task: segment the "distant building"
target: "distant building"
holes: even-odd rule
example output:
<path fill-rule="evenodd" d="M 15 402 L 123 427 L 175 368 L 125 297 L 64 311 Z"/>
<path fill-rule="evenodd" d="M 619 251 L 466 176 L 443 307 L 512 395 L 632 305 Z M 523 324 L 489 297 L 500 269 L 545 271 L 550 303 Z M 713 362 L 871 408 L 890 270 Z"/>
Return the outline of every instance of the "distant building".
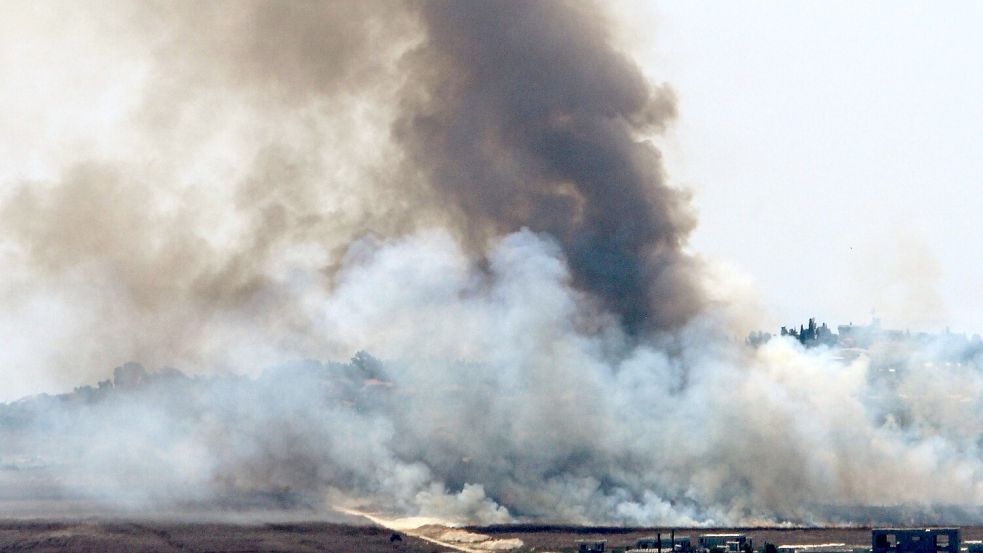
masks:
<path fill-rule="evenodd" d="M 689 553 L 693 551 L 693 546 L 688 536 L 675 537 L 674 531 L 667 536 L 660 533 L 654 537 L 651 536 L 640 538 L 636 541 L 635 547 L 629 550 L 635 553 L 646 553 L 661 552 L 668 553 L 672 552 L 685 553 Z"/>
<path fill-rule="evenodd" d="M 960 532 L 958 528 L 901 529 L 891 528 L 889 529 L 873 529 L 872 534 L 872 548 L 871 553 L 960 553 Z"/>
<path fill-rule="evenodd" d="M 605 551 L 606 541 L 578 541 L 578 553 L 604 553 Z"/>
<path fill-rule="evenodd" d="M 698 541 L 700 549 L 714 553 L 741 552 L 749 552 L 753 550 L 753 546 L 752 541 L 743 534 L 722 534 L 706 534 L 699 536 Z"/>

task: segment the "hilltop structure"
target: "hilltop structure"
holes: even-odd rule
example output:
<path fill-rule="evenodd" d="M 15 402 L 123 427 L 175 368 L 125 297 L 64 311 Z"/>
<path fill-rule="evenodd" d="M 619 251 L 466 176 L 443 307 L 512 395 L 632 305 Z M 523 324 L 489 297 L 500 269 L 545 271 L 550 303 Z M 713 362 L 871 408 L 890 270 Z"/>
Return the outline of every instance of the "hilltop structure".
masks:
<path fill-rule="evenodd" d="M 947 328 L 941 333 L 936 334 L 923 332 L 912 333 L 908 330 L 883 329 L 879 318 L 874 317 L 868 325 L 837 325 L 835 334 L 828 323 L 817 324 L 816 318 L 810 318 L 807 324 L 796 327 L 793 325 L 780 327 L 779 337 L 794 339 L 807 348 L 822 346 L 858 352 L 876 350 L 883 354 L 887 350 L 899 352 L 920 352 L 924 355 L 930 355 L 933 359 L 925 361 L 960 362 L 983 354 L 983 340 L 978 333 L 969 337 L 965 334 L 953 333 Z M 746 340 L 747 344 L 756 347 L 763 345 L 773 338 L 773 334 L 758 331 L 750 333 Z"/>

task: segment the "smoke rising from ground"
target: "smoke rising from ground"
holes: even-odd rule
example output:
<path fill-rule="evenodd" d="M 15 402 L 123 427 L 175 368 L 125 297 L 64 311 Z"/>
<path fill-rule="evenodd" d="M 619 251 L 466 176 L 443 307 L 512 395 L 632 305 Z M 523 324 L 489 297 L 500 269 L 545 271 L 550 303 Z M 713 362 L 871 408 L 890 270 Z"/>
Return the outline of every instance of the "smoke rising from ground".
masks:
<path fill-rule="evenodd" d="M 423 4 L 422 16 L 429 40 L 409 56 L 410 62 L 421 68 L 407 95 L 408 112 L 397 121 L 396 136 L 405 147 L 415 170 L 426 173 L 440 200 L 458 208 L 469 238 L 478 239 L 526 228 L 549 233 L 562 244 L 577 285 L 593 292 L 633 330 L 679 326 L 700 309 L 700 301 L 691 276 L 691 261 L 679 251 L 694 223 L 682 192 L 665 185 L 658 150 L 637 138 L 638 133 L 661 129 L 676 113 L 672 92 L 651 86 L 627 57 L 611 48 L 603 13 L 588 5 L 520 2 L 505 10 L 497 4 Z"/>
<path fill-rule="evenodd" d="M 286 508 L 324 511 L 335 505 L 484 523 L 528 519 L 649 524 L 843 521 L 856 505 L 972 506 L 983 500 L 977 435 L 964 420 L 977 395 L 953 408 L 953 394 L 981 387 L 975 369 L 961 368 L 936 381 L 916 364 L 891 386 L 881 386 L 863 359 L 845 364 L 778 340 L 751 352 L 723 338 L 728 311 L 708 301 L 709 268 L 683 251 L 694 220 L 684 193 L 667 185 L 656 150 L 645 138 L 669 124 L 676 110 L 670 89 L 652 85 L 612 43 L 612 31 L 599 7 L 580 3 L 319 3 L 217 3 L 207 4 L 12 5 L 11 47 L 0 72 L 33 76 L 22 85 L 0 88 L 37 126 L 0 122 L 24 139 L 3 153 L 0 196 L 1 384 L 7 399 L 104 379 L 108 368 L 136 359 L 150 367 L 176 366 L 192 375 L 121 368 L 113 385 L 9 404 L 0 411 L 0 500 L 81 500 L 133 510 Z M 296 362 L 300 359 L 345 359 L 364 349 L 351 363 Z"/>
<path fill-rule="evenodd" d="M 320 512 L 335 506 L 485 523 L 542 519 L 584 523 L 691 524 L 806 523 L 914 520 L 975 520 L 983 492 L 977 421 L 969 419 L 983 386 L 978 367 L 928 368 L 914 361 L 889 378 L 863 357 L 845 364 L 828 351 L 803 352 L 794 341 L 774 340 L 756 350 L 715 339 L 712 319 L 693 324 L 679 334 L 678 356 L 650 344 L 630 346 L 614 317 L 599 315 L 575 288 L 557 242 L 525 230 L 502 238 L 483 259 L 468 257 L 449 233 L 423 233 L 380 244 L 359 244 L 338 273 L 335 289 L 325 302 L 325 334 L 342 343 L 370 343 L 383 361 L 361 353 L 348 363 L 293 362 L 265 370 L 256 380 L 240 376 L 187 378 L 172 370 L 148 374 L 133 366 L 117 369 L 115 381 L 62 398 L 39 398 L 0 409 L 3 442 L 2 499 L 13 512 L 24 497 L 89 502 L 130 512 L 183 509 L 236 512 L 262 509 Z"/>

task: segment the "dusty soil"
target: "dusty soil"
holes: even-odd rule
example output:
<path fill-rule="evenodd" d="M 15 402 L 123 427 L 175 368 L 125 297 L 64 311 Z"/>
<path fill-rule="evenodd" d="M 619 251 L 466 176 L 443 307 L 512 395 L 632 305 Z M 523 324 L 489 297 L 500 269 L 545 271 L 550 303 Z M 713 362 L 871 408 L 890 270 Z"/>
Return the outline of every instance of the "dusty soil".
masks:
<path fill-rule="evenodd" d="M 176 523 L 88 521 L 76 522 L 0 521 L 0 552 L 128 552 L 141 551 L 164 552 L 288 552 L 429 553 L 434 550 L 433 544 L 402 534 L 400 541 L 391 542 L 392 531 L 377 527 L 318 523 L 244 525 L 222 523 L 191 524 Z"/>

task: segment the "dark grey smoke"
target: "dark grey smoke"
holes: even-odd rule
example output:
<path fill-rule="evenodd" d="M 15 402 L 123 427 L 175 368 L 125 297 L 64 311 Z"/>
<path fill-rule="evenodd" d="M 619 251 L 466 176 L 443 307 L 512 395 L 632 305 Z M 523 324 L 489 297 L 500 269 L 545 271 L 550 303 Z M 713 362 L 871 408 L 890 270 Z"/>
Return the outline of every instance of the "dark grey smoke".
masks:
<path fill-rule="evenodd" d="M 701 308 L 700 294 L 692 283 L 691 260 L 680 250 L 694 224 L 685 194 L 666 185 L 658 150 L 637 136 L 662 128 L 675 114 L 674 96 L 666 88 L 653 88 L 626 56 L 612 47 L 604 16 L 592 4 L 521 1 L 505 4 L 494 2 L 427 2 L 419 9 L 427 32 L 427 42 L 410 56 L 413 74 L 396 132 L 415 169 L 427 174 L 439 201 L 451 208 L 473 242 L 526 227 L 548 233 L 561 241 L 577 285 L 594 293 L 633 330 L 674 328 L 687 320 Z"/>

